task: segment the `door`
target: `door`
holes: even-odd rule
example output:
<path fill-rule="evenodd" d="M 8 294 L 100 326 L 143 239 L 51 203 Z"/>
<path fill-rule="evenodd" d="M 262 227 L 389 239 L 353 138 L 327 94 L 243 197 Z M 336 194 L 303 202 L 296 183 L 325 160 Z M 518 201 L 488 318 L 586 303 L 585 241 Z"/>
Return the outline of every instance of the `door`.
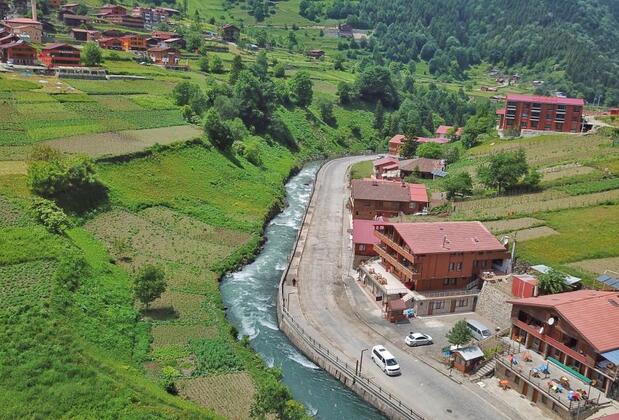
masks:
<path fill-rule="evenodd" d="M 523 381 L 522 392 L 523 395 L 526 396 L 528 395 L 528 383 Z"/>
<path fill-rule="evenodd" d="M 428 315 L 432 315 L 433 313 L 434 306 L 434 302 L 432 301 L 429 302 Z"/>
<path fill-rule="evenodd" d="M 450 312 L 453 313 L 455 312 L 456 306 L 456 301 L 457 303 L 456 299 L 453 299 L 451 302 Z"/>
<path fill-rule="evenodd" d="M 538 398 L 539 394 L 539 391 L 537 389 L 533 389 L 532 397 L 531 400 L 533 403 L 537 403 Z"/>

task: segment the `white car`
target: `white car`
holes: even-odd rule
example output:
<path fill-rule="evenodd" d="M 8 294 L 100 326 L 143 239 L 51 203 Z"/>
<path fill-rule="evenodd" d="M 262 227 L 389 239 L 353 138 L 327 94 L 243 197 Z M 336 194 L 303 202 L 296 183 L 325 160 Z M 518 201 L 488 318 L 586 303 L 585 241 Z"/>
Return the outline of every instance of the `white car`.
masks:
<path fill-rule="evenodd" d="M 377 345 L 372 348 L 371 355 L 372 360 L 380 367 L 383 372 L 389 376 L 395 376 L 400 374 L 400 368 L 394 356 L 381 345 Z"/>
<path fill-rule="evenodd" d="M 421 333 L 417 332 L 412 332 L 405 337 L 405 342 L 408 346 L 413 347 L 423 345 L 428 345 L 433 343 L 432 337 L 426 334 Z"/>

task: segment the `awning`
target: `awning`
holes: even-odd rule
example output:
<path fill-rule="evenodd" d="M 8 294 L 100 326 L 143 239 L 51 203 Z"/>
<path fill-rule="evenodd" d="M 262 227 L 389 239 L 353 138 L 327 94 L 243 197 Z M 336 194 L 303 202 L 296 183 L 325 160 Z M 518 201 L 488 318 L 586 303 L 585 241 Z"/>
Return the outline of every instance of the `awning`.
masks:
<path fill-rule="evenodd" d="M 468 347 L 456 350 L 455 352 L 459 354 L 463 357 L 464 360 L 468 361 L 473 360 L 484 357 L 484 353 L 483 352 L 479 347 L 475 346 L 470 346 L 472 347 Z"/>
<path fill-rule="evenodd" d="M 608 352 L 602 353 L 601 352 L 601 356 L 607 360 L 615 364 L 619 364 L 619 348 Z"/>
<path fill-rule="evenodd" d="M 591 384 L 592 380 L 588 378 L 572 368 L 551 357 L 548 357 L 547 360 L 556 366 L 560 368 L 587 384 Z"/>
<path fill-rule="evenodd" d="M 600 282 L 603 283 L 608 286 L 619 290 L 619 279 L 610 276 L 605 274 L 601 275 L 596 279 Z"/>

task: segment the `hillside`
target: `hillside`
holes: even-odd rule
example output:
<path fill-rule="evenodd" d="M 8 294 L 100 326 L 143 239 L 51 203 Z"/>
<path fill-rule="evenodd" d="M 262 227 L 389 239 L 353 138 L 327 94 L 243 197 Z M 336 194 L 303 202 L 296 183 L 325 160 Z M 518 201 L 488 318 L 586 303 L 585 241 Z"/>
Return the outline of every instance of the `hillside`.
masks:
<path fill-rule="evenodd" d="M 615 105 L 619 103 L 619 6 L 616 1 L 608 0 L 558 2 L 553 0 L 528 1 L 490 0 L 440 0 L 436 1 L 410 0 L 379 1 L 367 0 L 354 1 L 337 0 L 333 2 L 309 2 L 313 9 L 318 9 L 317 19 L 332 18 L 346 20 L 355 27 L 374 29 L 375 51 L 388 59 L 403 62 L 424 60 L 429 61 L 430 72 L 436 76 L 446 76 L 458 79 L 464 77 L 463 71 L 482 60 L 546 82 L 543 90 L 553 93 L 558 90 L 576 96 L 582 96 L 591 102 L 599 94 L 602 104 Z"/>

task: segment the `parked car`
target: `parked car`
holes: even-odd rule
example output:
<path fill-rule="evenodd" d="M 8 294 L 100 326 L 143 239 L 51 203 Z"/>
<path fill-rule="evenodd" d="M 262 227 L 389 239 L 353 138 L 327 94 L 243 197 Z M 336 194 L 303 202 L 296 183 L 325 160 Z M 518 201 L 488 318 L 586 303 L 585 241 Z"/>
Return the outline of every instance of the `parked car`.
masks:
<path fill-rule="evenodd" d="M 389 376 L 395 376 L 401 373 L 399 365 L 395 358 L 383 345 L 377 345 L 372 348 L 371 356 L 373 361 L 380 367 L 383 372 Z"/>
<path fill-rule="evenodd" d="M 412 332 L 405 337 L 405 342 L 408 346 L 413 347 L 417 346 L 433 344 L 432 337 L 426 334 L 421 333 L 417 332 Z"/>
<path fill-rule="evenodd" d="M 471 331 L 473 337 L 480 341 L 491 336 L 492 335 L 488 327 L 482 323 L 478 321 L 472 320 L 466 320 L 467 326 Z"/>

